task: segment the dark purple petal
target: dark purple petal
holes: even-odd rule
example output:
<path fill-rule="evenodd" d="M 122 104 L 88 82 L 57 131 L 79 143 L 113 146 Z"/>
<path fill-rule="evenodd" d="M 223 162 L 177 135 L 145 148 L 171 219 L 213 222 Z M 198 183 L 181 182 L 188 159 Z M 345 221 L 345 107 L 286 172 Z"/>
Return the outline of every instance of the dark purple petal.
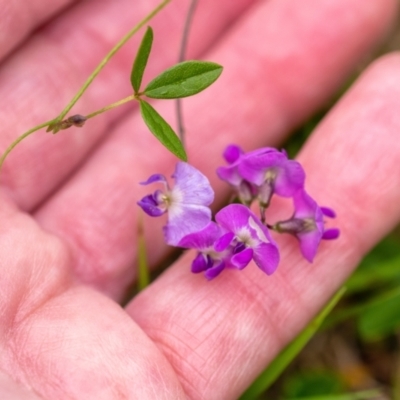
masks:
<path fill-rule="evenodd" d="M 147 178 L 149 179 L 143 182 L 140 182 L 141 185 L 147 185 L 156 182 L 161 182 L 167 185 L 167 181 L 164 175 L 160 174 L 154 174 Z"/>
<path fill-rule="evenodd" d="M 166 243 L 173 246 L 177 246 L 183 237 L 201 230 L 205 228 L 211 221 L 211 210 L 207 207 L 198 205 L 194 206 L 183 204 L 173 205 L 168 208 L 168 223 L 163 229 Z"/>
<path fill-rule="evenodd" d="M 151 216 L 155 217 L 160 216 L 166 212 L 166 210 L 164 210 L 160 209 L 158 204 L 155 200 L 153 195 L 147 195 L 138 202 L 137 203 L 143 210 L 145 213 Z"/>
<path fill-rule="evenodd" d="M 199 252 L 193 261 L 191 267 L 191 272 L 195 273 L 199 273 L 205 271 L 208 267 L 207 256 Z"/>
<path fill-rule="evenodd" d="M 244 153 L 242 149 L 239 146 L 235 145 L 228 145 L 223 154 L 224 159 L 226 160 L 228 164 L 232 164 L 238 160 L 240 156 Z"/>
<path fill-rule="evenodd" d="M 270 275 L 275 271 L 279 263 L 280 257 L 278 249 L 276 245 L 271 243 L 262 243 L 255 248 L 254 249 L 254 253 L 253 257 L 255 262 L 259 268 L 267 274 Z"/>
<path fill-rule="evenodd" d="M 182 238 L 178 244 L 179 247 L 190 248 L 200 250 L 204 250 L 212 247 L 216 241 L 222 234 L 221 228 L 216 224 L 214 222 L 210 222 L 205 228 L 201 230 L 187 235 Z"/>
<path fill-rule="evenodd" d="M 320 207 L 321 210 L 323 214 L 324 215 L 330 218 L 335 218 L 336 216 L 336 214 L 334 210 L 330 208 L 326 207 Z"/>
<path fill-rule="evenodd" d="M 297 236 L 300 242 L 300 248 L 303 255 L 311 264 L 315 256 L 320 242 L 323 235 L 317 230 L 315 230 L 310 232 L 304 233 Z"/>
<path fill-rule="evenodd" d="M 200 205 L 207 206 L 211 204 L 214 198 L 214 192 L 206 176 L 189 164 L 184 162 L 178 162 L 174 173 L 172 176 L 175 180 L 175 185 L 171 192 L 172 201 L 176 201 L 182 203 L 192 205 Z"/>
<path fill-rule="evenodd" d="M 218 252 L 221 252 L 227 249 L 227 248 L 230 244 L 235 236 L 233 232 L 228 232 L 222 236 L 215 242 L 214 246 L 214 250 Z"/>
<path fill-rule="evenodd" d="M 211 280 L 218 276 L 223 270 L 225 267 L 225 262 L 223 261 L 221 261 L 211 268 L 207 269 L 205 273 L 205 277 L 209 280 Z"/>
<path fill-rule="evenodd" d="M 322 239 L 329 240 L 337 239 L 338 238 L 340 234 L 340 230 L 336 228 L 333 228 L 325 230 L 322 236 Z"/>
<path fill-rule="evenodd" d="M 231 265 L 240 270 L 246 267 L 249 263 L 253 257 L 253 249 L 249 248 L 246 248 L 246 249 L 238 253 L 233 255 L 229 260 Z"/>

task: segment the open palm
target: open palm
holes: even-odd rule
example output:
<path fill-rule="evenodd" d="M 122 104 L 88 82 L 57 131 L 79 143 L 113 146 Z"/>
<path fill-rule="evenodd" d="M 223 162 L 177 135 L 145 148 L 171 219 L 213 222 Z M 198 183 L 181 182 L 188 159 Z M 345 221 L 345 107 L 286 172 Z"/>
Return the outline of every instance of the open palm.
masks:
<path fill-rule="evenodd" d="M 85 127 L 52 135 L 40 132 L 25 140 L 8 158 L 1 173 L 0 230 L 0 397 L 10 399 L 236 399 L 285 344 L 292 339 L 348 276 L 364 253 L 400 219 L 400 142 L 397 138 L 400 128 L 400 55 L 389 55 L 372 65 L 314 132 L 299 157 L 307 173 L 306 188 L 318 202 L 336 209 L 342 236 L 336 243 L 324 243 L 312 265 L 302 259 L 294 239 L 280 237 L 281 263 L 276 273 L 268 278 L 253 265 L 240 272 L 230 270 L 211 282 L 189 272 L 192 253 L 185 255 L 123 309 L 119 304 L 135 280 L 136 230 L 139 209 L 135 204 L 145 193 L 137 183 L 155 172 L 171 174 L 175 160 L 146 130 L 135 108 L 126 106 L 89 121 Z M 227 143 L 237 143 L 247 150 L 263 145 L 279 145 L 290 131 L 323 105 L 346 79 L 358 61 L 387 32 L 396 12 L 396 0 L 307 0 L 301 1 L 201 0 L 198 7 L 189 45 L 189 58 L 203 57 L 224 65 L 224 73 L 213 87 L 184 103 L 189 161 L 211 178 L 220 205 L 229 193 L 226 185 L 218 182 L 214 170 L 221 162 L 221 154 Z M 23 131 L 58 114 L 103 56 L 128 29 L 155 6 L 157 1 L 71 0 L 0 1 L 0 53 L 0 147 L 4 149 Z M 112 61 L 73 110 L 84 115 L 130 93 L 129 75 L 137 38 Z M 176 0 L 154 19 L 155 43 L 149 66 L 152 76 L 175 61 L 188 2 Z M 146 242 L 152 266 L 168 255 L 158 226 L 146 224 Z M 156 104 L 162 115 L 173 122 L 173 103 Z"/>

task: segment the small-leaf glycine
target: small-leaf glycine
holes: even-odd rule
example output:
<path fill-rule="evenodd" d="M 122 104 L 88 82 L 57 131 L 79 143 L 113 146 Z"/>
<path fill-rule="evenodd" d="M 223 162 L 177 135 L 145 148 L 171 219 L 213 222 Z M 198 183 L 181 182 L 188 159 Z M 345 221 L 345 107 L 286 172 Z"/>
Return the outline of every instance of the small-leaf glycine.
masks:
<path fill-rule="evenodd" d="M 149 26 L 143 38 L 134 61 L 131 73 L 131 83 L 135 97 L 139 101 L 142 118 L 149 129 L 154 135 L 164 146 L 181 160 L 186 161 L 187 157 L 186 153 L 181 141 L 170 125 L 163 118 L 149 103 L 143 100 L 143 96 L 156 99 L 176 99 L 195 95 L 208 87 L 219 77 L 222 72 L 222 66 L 215 63 L 202 61 L 196 61 L 192 60 L 179 63 L 169 68 L 161 73 L 148 83 L 142 92 L 141 86 L 144 73 L 151 51 L 153 40 L 153 31 Z"/>
<path fill-rule="evenodd" d="M 178 162 L 174 174 L 175 185 L 171 188 L 165 176 L 160 174 L 152 175 L 144 184 L 162 183 L 164 190 L 157 190 L 152 194 L 144 197 L 138 204 L 146 213 L 154 217 L 167 213 L 168 221 L 164 228 L 164 235 L 167 244 L 180 247 L 197 250 L 197 255 L 193 261 L 191 269 L 194 273 L 204 272 L 207 279 L 213 279 L 227 268 L 240 270 L 244 268 L 253 260 L 262 271 L 269 275 L 275 271 L 279 263 L 279 252 L 277 244 L 271 236 L 270 230 L 280 233 L 290 233 L 298 239 L 301 252 L 305 259 L 312 263 L 322 239 L 335 239 L 340 235 L 337 228 L 326 229 L 324 225 L 324 217 L 335 218 L 334 210 L 318 205 L 305 190 L 305 174 L 301 165 L 296 161 L 288 159 L 287 154 L 283 151 L 267 147 L 245 153 L 241 148 L 235 145 L 229 145 L 223 154 L 228 165 L 217 168 L 217 175 L 232 186 L 241 204 L 230 204 L 216 213 L 214 222 L 209 207 L 213 200 L 214 193 L 207 178 L 199 171 L 185 162 Z M 273 195 L 292 199 L 294 208 L 293 216 L 289 219 L 276 222 L 271 225 L 265 222 L 266 217 L 265 213 Z M 260 216 L 256 215 L 250 208 L 254 200 L 259 202 Z"/>

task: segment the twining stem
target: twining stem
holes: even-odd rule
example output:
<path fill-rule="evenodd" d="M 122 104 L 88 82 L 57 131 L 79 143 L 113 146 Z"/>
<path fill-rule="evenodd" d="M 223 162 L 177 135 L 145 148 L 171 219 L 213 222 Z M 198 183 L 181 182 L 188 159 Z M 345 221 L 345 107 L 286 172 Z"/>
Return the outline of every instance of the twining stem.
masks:
<path fill-rule="evenodd" d="M 121 39 L 99 64 L 73 98 L 63 110 L 58 117 L 49 121 L 43 123 L 32 128 L 20 136 L 13 142 L 9 146 L 1 156 L 0 159 L 0 170 L 8 154 L 23 140 L 31 134 L 43 128 L 48 127 L 50 131 L 51 128 L 60 123 L 86 90 L 88 87 L 108 62 L 129 39 L 142 27 L 148 22 L 172 0 L 164 0 L 155 8 L 130 31 Z M 113 108 L 128 101 L 133 100 L 127 98 L 108 106 L 108 109 Z M 95 113 L 90 114 L 87 119 L 107 110 L 102 109 Z"/>
<path fill-rule="evenodd" d="M 181 62 L 185 60 L 187 45 L 189 34 L 190 27 L 197 3 L 197 0 L 192 0 L 189 8 L 185 23 L 180 49 L 179 53 L 178 62 Z M 182 100 L 178 98 L 176 101 L 176 110 L 178 130 L 179 136 L 183 146 L 185 148 L 184 138 L 185 134 L 185 130 L 183 121 L 182 108 Z"/>
<path fill-rule="evenodd" d="M 89 119 L 109 110 L 117 107 L 130 101 L 139 99 L 139 95 L 133 94 L 121 100 L 120 100 L 105 107 L 89 114 L 84 117 L 87 119 Z"/>
<path fill-rule="evenodd" d="M 108 62 L 123 45 L 141 28 L 148 22 L 172 0 L 164 0 L 154 9 L 130 31 L 123 37 L 105 57 L 96 68 L 86 81 L 73 98 L 63 110 L 60 114 L 56 119 L 56 122 L 63 120 L 66 115 L 71 109 L 83 94 L 91 83 L 104 67 Z"/>
<path fill-rule="evenodd" d="M 43 128 L 49 126 L 52 122 L 53 124 L 54 120 L 50 120 L 50 121 L 45 122 L 32 128 L 20 136 L 13 142 L 9 145 L 9 147 L 5 150 L 0 159 L 0 171 L 1 169 L 5 159 L 10 152 L 24 139 L 31 134 Z"/>

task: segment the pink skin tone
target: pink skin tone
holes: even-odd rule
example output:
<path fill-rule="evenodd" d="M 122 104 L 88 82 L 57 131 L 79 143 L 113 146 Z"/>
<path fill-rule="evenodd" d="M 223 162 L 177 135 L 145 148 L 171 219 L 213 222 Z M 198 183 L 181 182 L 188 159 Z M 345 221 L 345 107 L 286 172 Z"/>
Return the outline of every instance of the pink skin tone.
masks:
<path fill-rule="evenodd" d="M 337 211 L 335 225 L 342 230 L 339 241 L 323 242 L 312 266 L 302 259 L 294 237 L 280 236 L 281 262 L 276 272 L 268 278 L 252 264 L 243 271 L 228 271 L 211 282 L 189 272 L 194 253 L 188 252 L 124 309 L 117 305 L 134 279 L 135 231 L 139 209 L 135 204 L 147 192 L 137 183 L 156 172 L 172 174 L 175 161 L 146 130 L 134 106 L 121 108 L 90 121 L 86 127 L 62 132 L 54 137 L 40 132 L 25 141 L 10 155 L 1 174 L 0 231 L 1 270 L 0 289 L 0 398 L 23 399 L 236 399 L 284 345 L 297 334 L 343 282 L 361 258 L 400 219 L 400 192 L 399 141 L 400 55 L 392 54 L 374 63 L 318 127 L 298 157 L 307 172 L 306 190 L 319 202 Z M 396 14 L 396 0 L 321 0 L 252 2 L 243 0 L 201 1 L 192 32 L 189 55 L 223 63 L 225 70 L 219 81 L 204 93 L 185 102 L 188 150 L 191 163 L 211 179 L 219 205 L 228 194 L 228 186 L 217 182 L 215 167 L 223 164 L 222 153 L 227 143 L 237 143 L 246 150 L 279 144 L 292 127 L 306 119 L 342 85 L 361 56 L 368 52 L 387 32 Z M 9 38 L 0 67 L 0 145 L 3 149 L 21 132 L 58 114 L 109 47 L 157 2 L 153 1 L 133 3 L 127 0 L 95 2 L 31 1 L 33 11 L 26 17 L 26 2 L 14 1 L 12 10 L 7 0 L 0 0 L 1 18 L 7 21 L 4 37 Z M 137 37 L 107 68 L 74 111 L 85 114 L 129 93 L 128 78 Z M 175 60 L 186 1 L 175 0 L 153 23 L 157 43 L 149 65 L 150 77 Z M 159 226 L 146 219 L 150 260 L 153 266 L 168 253 Z M 173 122 L 172 103 L 156 103 L 156 108 Z M 28 31 L 48 20 L 48 25 L 28 39 Z"/>

